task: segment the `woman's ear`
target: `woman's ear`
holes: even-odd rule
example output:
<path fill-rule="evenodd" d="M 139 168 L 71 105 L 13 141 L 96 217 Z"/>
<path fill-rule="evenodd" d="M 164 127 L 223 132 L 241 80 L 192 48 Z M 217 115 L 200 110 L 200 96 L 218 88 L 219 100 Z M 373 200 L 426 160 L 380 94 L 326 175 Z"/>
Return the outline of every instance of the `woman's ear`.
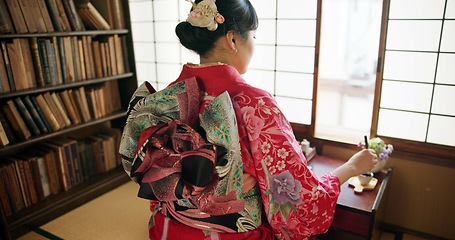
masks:
<path fill-rule="evenodd" d="M 229 30 L 226 35 L 226 39 L 230 49 L 231 49 L 236 52 L 238 51 L 237 48 L 237 33 L 233 30 Z"/>

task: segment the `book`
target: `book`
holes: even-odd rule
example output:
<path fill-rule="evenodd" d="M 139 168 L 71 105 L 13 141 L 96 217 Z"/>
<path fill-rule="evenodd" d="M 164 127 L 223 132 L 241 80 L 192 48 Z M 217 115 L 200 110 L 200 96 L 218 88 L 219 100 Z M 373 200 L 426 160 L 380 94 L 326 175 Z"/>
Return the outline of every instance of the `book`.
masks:
<path fill-rule="evenodd" d="M 33 153 L 36 157 L 36 161 L 33 161 L 32 163 L 34 173 L 38 173 L 35 175 L 36 179 L 35 183 L 37 183 L 36 186 L 38 197 L 41 200 L 50 195 L 50 188 L 48 176 L 45 159 L 44 157 L 39 155 L 35 153 Z"/>
<path fill-rule="evenodd" d="M 27 4 L 34 22 L 36 29 L 38 33 L 44 33 L 48 31 L 46 25 L 43 15 L 41 12 L 40 6 L 39 5 L 37 0 L 33 1 L 21 0 L 19 1 L 25 2 L 21 4 Z"/>
<path fill-rule="evenodd" d="M 128 52 L 127 39 L 125 35 L 121 35 L 123 36 L 120 36 L 122 47 L 124 70 L 126 72 L 130 72 L 129 60 L 128 55 L 129 55 Z"/>
<path fill-rule="evenodd" d="M 73 0 L 62 0 L 62 2 L 63 4 L 68 17 L 69 22 L 73 31 L 80 31 L 84 30 L 82 21 L 79 16 L 76 9 L 76 6 Z"/>
<path fill-rule="evenodd" d="M 26 140 L 31 137 L 31 134 L 14 103 L 13 100 L 8 100 L 7 102 L 2 105 L 2 109 L 9 123 L 11 124 L 12 128 L 18 137 L 22 140 Z"/>
<path fill-rule="evenodd" d="M 1 89 L 0 93 L 5 92 L 10 92 L 11 90 L 8 77 L 8 74 L 2 54 L 0 54 L 0 75 Z"/>
<path fill-rule="evenodd" d="M 5 0 L 0 0 L 0 33 L 13 33 L 15 32 L 13 23 L 12 22 L 10 14 L 7 6 Z"/>
<path fill-rule="evenodd" d="M 79 80 L 85 80 L 87 79 L 86 68 L 86 58 L 83 43 L 82 39 L 77 39 L 77 46 L 78 52 L 77 54 L 79 62 L 78 67 L 79 65 Z"/>
<path fill-rule="evenodd" d="M 66 13 L 64 5 L 62 1 L 64 0 L 54 0 L 56 4 L 60 19 L 60 21 L 62 24 L 63 31 L 71 31 L 71 26 L 68 17 L 67 13 Z"/>
<path fill-rule="evenodd" d="M 24 38 L 19 38 L 20 42 L 22 55 L 25 67 L 25 73 L 27 84 L 27 88 L 36 88 L 37 84 L 36 77 L 34 69 L 33 56 L 32 58 L 31 47 L 28 39 Z"/>
<path fill-rule="evenodd" d="M 30 8 L 29 3 L 33 2 L 34 1 L 22 0 L 17 0 L 18 3 L 23 16 L 29 33 L 35 33 L 37 32 L 37 28 L 35 24 L 35 18 L 38 17 L 34 14 L 32 14 L 32 12 Z"/>
<path fill-rule="evenodd" d="M 56 83 L 58 84 L 62 84 L 63 82 L 63 77 L 61 61 L 61 56 L 59 48 L 59 44 L 57 38 L 56 36 L 52 37 L 51 44 L 54 49 L 53 50 L 54 56 L 52 56 L 53 60 L 52 63 L 55 58 L 55 65 Z"/>
<path fill-rule="evenodd" d="M 49 60 L 47 50 L 46 44 L 47 44 L 45 39 L 39 39 L 38 42 L 38 46 L 40 61 L 38 61 L 42 64 L 40 64 L 42 73 L 43 74 L 44 85 L 43 86 L 51 85 L 52 83 L 52 79 L 51 72 L 49 64 Z M 39 84 L 43 84 L 43 83 L 39 83 Z"/>
<path fill-rule="evenodd" d="M 28 29 L 23 15 L 19 4 L 18 0 L 5 0 L 8 9 L 15 29 L 16 33 L 27 33 Z"/>
<path fill-rule="evenodd" d="M 59 66 L 57 62 L 57 58 L 55 50 L 54 43 L 52 42 L 48 39 L 46 39 L 46 50 L 48 54 L 49 68 L 50 73 L 51 77 L 51 81 L 53 85 L 55 85 L 59 83 L 59 73 L 58 68 Z"/>
<path fill-rule="evenodd" d="M 16 89 L 12 72 L 11 65 L 9 59 L 7 48 L 7 45 L 5 41 L 1 41 L 0 43 L 2 50 L 2 54 L 6 72 L 10 88 L 11 91 L 15 91 Z"/>
<path fill-rule="evenodd" d="M 67 112 L 66 108 L 65 108 L 61 98 L 60 97 L 57 93 L 53 92 L 50 94 L 55 103 L 60 114 L 63 118 L 66 126 L 71 126 L 71 124 L 72 124 Z"/>
<path fill-rule="evenodd" d="M 17 177 L 17 181 L 18 181 L 22 199 L 23 199 L 24 207 L 29 207 L 31 204 L 31 200 L 30 191 L 28 188 L 23 161 L 13 156 L 9 156 L 4 159 L 14 164 L 15 168 L 14 168 L 16 172 L 15 173 Z"/>
<path fill-rule="evenodd" d="M 125 72 L 124 65 L 123 61 L 124 61 L 122 49 L 122 46 L 120 37 L 116 34 L 114 35 L 113 36 L 113 43 L 115 51 L 115 55 L 117 70 L 117 74 L 124 74 Z"/>
<path fill-rule="evenodd" d="M 64 127 L 59 123 L 59 122 L 47 103 L 42 94 L 39 94 L 34 97 L 34 98 L 39 106 L 39 107 L 43 113 L 43 114 L 49 125 L 53 131 L 57 131 Z"/>
<path fill-rule="evenodd" d="M 58 174 L 59 183 L 63 191 L 67 191 L 72 187 L 71 183 L 70 174 L 68 167 L 68 163 L 66 157 L 64 147 L 59 144 L 50 141 L 46 141 L 39 144 L 48 148 L 52 150 L 54 154 L 54 157 Z"/>
<path fill-rule="evenodd" d="M 72 124 L 78 124 L 82 121 L 81 120 L 76 112 L 76 109 L 75 109 L 73 104 L 72 104 L 68 90 L 65 90 L 58 93 L 67 111 Z"/>
<path fill-rule="evenodd" d="M 64 27 L 62 24 L 56 2 L 55 0 L 45 0 L 45 3 L 47 7 L 50 17 L 53 26 L 55 30 L 60 32 L 63 31 L 64 31 Z"/>
<path fill-rule="evenodd" d="M 84 122 L 87 122 L 91 120 L 90 111 L 88 107 L 87 98 L 86 100 L 86 95 L 84 87 L 80 87 L 78 88 L 73 90 L 75 102 L 79 103 L 78 104 L 78 109 L 81 114 L 83 123 Z"/>
<path fill-rule="evenodd" d="M 52 113 L 55 117 L 58 122 L 60 127 L 62 128 L 66 127 L 66 123 L 64 118 L 63 116 L 58 109 L 57 105 L 53 99 L 50 93 L 51 92 L 44 92 L 42 95 L 50 109 Z"/>
<path fill-rule="evenodd" d="M 29 198 L 29 205 L 32 205 L 38 202 L 38 193 L 36 189 L 37 182 L 36 184 L 35 181 L 35 174 L 33 171 L 32 166 L 32 162 L 37 157 L 22 155 L 18 155 L 17 158 L 21 163 L 23 168 L 23 172 L 24 176 L 23 176 L 26 191 Z"/>
<path fill-rule="evenodd" d="M 109 30 L 112 28 L 104 18 L 93 5 L 91 2 L 83 2 L 78 4 L 77 5 L 77 12 L 81 18 L 84 25 L 87 29 L 98 30 Z"/>
<path fill-rule="evenodd" d="M 79 120 L 80 123 L 84 121 L 83 120 L 82 114 L 79 109 L 79 105 L 78 103 L 75 95 L 76 95 L 73 90 L 74 89 L 67 89 L 68 93 L 71 104 L 73 107 L 74 111 L 76 115 Z"/>
<path fill-rule="evenodd" d="M 25 65 L 22 53 L 21 42 L 20 38 L 16 38 L 11 41 L 13 42 L 6 43 L 6 46 L 8 53 L 9 60 L 14 80 L 15 90 L 23 90 L 28 88 L 28 81 L 23 81 L 25 80 L 27 75 L 25 71 Z"/>
<path fill-rule="evenodd" d="M 42 87 L 46 85 L 44 77 L 43 68 L 41 61 L 40 52 L 38 44 L 38 40 L 37 37 L 31 37 L 30 39 L 29 37 L 30 52 L 32 57 L 33 67 L 35 73 L 36 79 L 36 84 L 38 87 Z"/>
<path fill-rule="evenodd" d="M 41 132 L 38 127 L 27 108 L 24 103 L 20 97 L 16 97 L 18 98 L 14 98 L 14 102 L 22 118 L 26 124 L 31 134 L 36 136 L 41 134 Z"/>
<path fill-rule="evenodd" d="M 65 46 L 64 39 L 61 37 L 57 37 L 57 43 L 53 42 L 55 43 L 53 44 L 57 44 L 58 50 L 58 55 L 60 62 L 60 66 L 61 74 L 60 78 L 62 83 L 68 83 L 68 70 L 66 64 L 65 50 Z"/>
<path fill-rule="evenodd" d="M 2 206 L 3 214 L 6 216 L 10 216 L 13 212 L 13 210 L 10 201 L 11 190 L 10 185 L 8 181 L 6 165 L 5 164 L 0 162 L 0 205 Z"/>
<path fill-rule="evenodd" d="M 38 112 L 29 95 L 25 95 L 27 96 L 23 96 L 23 101 L 33 120 L 37 126 L 39 130 L 42 134 L 47 133 L 50 131 L 46 125 Z"/>
<path fill-rule="evenodd" d="M 101 51 L 99 42 L 97 41 L 92 41 L 93 62 L 94 72 L 95 73 L 94 77 L 99 78 L 103 77 L 103 69 L 101 59 L 101 55 L 100 51 Z"/>
<path fill-rule="evenodd" d="M 3 128 L 8 139 L 8 142 L 11 143 L 15 141 L 16 139 L 15 133 L 14 133 L 12 128 L 2 111 L 0 111 L 0 122 L 3 127 Z"/>
<path fill-rule="evenodd" d="M 5 146 L 9 144 L 9 140 L 2 123 L 0 121 L 0 146 Z"/>
<path fill-rule="evenodd" d="M 36 2 L 39 8 L 45 24 L 48 33 L 49 32 L 54 32 L 54 28 L 51 17 L 49 13 L 49 11 L 46 5 L 45 0 L 36 0 Z"/>
<path fill-rule="evenodd" d="M 24 200 L 21 189 L 17 172 L 15 164 L 7 159 L 5 159 L 4 164 L 6 164 L 6 176 L 8 183 L 7 188 L 9 185 L 9 189 L 10 194 L 9 198 L 11 206 L 14 212 L 17 212 L 23 209 L 25 206 Z"/>
<path fill-rule="evenodd" d="M 43 158 L 44 160 L 44 164 L 45 170 L 44 170 L 47 174 L 47 179 L 49 187 L 49 193 L 50 195 L 54 195 L 61 191 L 61 186 L 59 181 L 60 181 L 57 168 L 57 164 L 55 156 L 58 153 L 55 153 L 53 149 L 48 146 L 45 146 L 39 143 L 35 152 L 38 158 Z M 45 188 L 43 192 L 46 192 Z M 43 188 L 45 187 L 43 184 Z"/>
<path fill-rule="evenodd" d="M 29 98 L 34 108 L 38 114 L 41 120 L 45 126 L 47 132 L 52 132 L 53 130 L 48 121 L 43 111 L 37 101 L 35 97 L 28 95 L 25 98 L 25 99 Z"/>
<path fill-rule="evenodd" d="M 64 53 L 66 70 L 67 76 L 66 81 L 69 83 L 74 82 L 76 81 L 75 74 L 75 70 L 73 54 L 72 45 L 72 41 L 70 37 L 62 37 L 62 39 L 64 47 Z"/>
<path fill-rule="evenodd" d="M 117 62 L 116 49 L 114 40 L 114 36 L 108 36 L 109 55 L 111 70 L 111 75 L 118 75 L 118 66 Z"/>
<path fill-rule="evenodd" d="M 79 49 L 78 38 L 75 36 L 71 37 L 70 38 L 71 42 L 71 46 L 73 61 L 75 72 L 75 80 L 78 81 L 82 79 L 81 76 L 82 75 L 81 70 L 81 57 L 79 53 Z"/>

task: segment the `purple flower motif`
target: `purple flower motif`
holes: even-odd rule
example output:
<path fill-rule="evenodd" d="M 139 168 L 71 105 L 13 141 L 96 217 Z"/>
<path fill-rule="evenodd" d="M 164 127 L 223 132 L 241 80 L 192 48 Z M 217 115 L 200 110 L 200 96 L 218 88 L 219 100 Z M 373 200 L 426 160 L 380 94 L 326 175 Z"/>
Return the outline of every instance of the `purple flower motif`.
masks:
<path fill-rule="evenodd" d="M 301 204 L 300 193 L 303 190 L 301 182 L 295 180 L 291 173 L 287 170 L 277 175 L 270 176 L 270 189 L 273 195 L 275 202 L 280 205 L 289 202 L 293 204 Z"/>

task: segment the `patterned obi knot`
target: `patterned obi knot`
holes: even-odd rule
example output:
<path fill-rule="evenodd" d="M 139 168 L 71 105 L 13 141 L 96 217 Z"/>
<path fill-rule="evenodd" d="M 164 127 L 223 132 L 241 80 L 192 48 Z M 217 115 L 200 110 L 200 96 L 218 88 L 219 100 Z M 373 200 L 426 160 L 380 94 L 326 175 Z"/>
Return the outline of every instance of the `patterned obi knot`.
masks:
<path fill-rule="evenodd" d="M 247 193 L 243 193 L 243 164 L 240 152 L 240 144 L 235 114 L 229 94 L 225 92 L 213 99 L 206 107 L 203 112 L 199 114 L 203 93 L 194 77 L 177 83 L 157 92 L 146 82 L 138 88 L 131 99 L 126 123 L 120 145 L 123 167 L 130 177 L 140 185 L 138 197 L 159 201 L 162 213 L 182 223 L 199 229 L 223 232 L 243 232 L 254 229 L 261 225 L 261 199 L 257 187 Z"/>

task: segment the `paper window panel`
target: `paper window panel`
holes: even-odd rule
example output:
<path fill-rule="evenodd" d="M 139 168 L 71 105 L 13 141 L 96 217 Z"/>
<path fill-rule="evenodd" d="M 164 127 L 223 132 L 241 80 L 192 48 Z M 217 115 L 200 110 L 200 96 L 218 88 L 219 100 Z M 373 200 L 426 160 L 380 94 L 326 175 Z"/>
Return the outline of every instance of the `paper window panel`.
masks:
<path fill-rule="evenodd" d="M 249 68 L 272 70 L 275 69 L 275 47 L 273 46 L 256 45 L 255 48 L 254 54 L 250 63 Z"/>
<path fill-rule="evenodd" d="M 174 21 L 167 21 L 165 22 L 155 22 L 155 36 L 156 34 L 155 41 L 158 42 L 179 42 L 178 38 L 175 32 L 175 28 L 178 22 Z"/>
<path fill-rule="evenodd" d="M 135 57 L 136 61 L 140 61 L 155 62 L 155 48 L 153 42 L 134 42 L 134 47 Z"/>
<path fill-rule="evenodd" d="M 181 66 L 180 63 L 174 64 L 158 63 L 157 66 L 157 81 L 161 84 L 165 84 L 166 86 L 177 79 L 179 75 L 181 70 Z"/>
<path fill-rule="evenodd" d="M 340 107 L 335 108 L 331 108 L 327 107 L 323 108 L 319 107 L 316 113 L 317 122 L 317 126 L 338 126 L 340 121 L 341 111 Z M 331 91 L 318 91 L 317 106 L 330 106 L 335 103 L 339 103 L 342 101 L 342 97 L 339 92 Z"/>
<path fill-rule="evenodd" d="M 310 46 L 315 46 L 316 28 L 316 20 L 279 20 L 277 23 L 277 44 L 282 45 Z"/>
<path fill-rule="evenodd" d="M 242 76 L 246 81 L 247 83 L 255 87 L 259 88 L 268 92 L 272 95 L 274 95 L 275 86 L 274 75 L 274 71 L 270 70 L 260 70 L 250 69 Z"/>
<path fill-rule="evenodd" d="M 180 63 L 180 44 L 178 43 L 155 43 L 156 45 L 156 58 L 158 63 Z M 180 72 L 180 71 L 181 70 L 177 71 Z"/>
<path fill-rule="evenodd" d="M 276 94 L 280 96 L 286 96 L 305 99 L 310 100 L 312 99 L 313 89 L 313 74 L 292 73 L 282 72 L 276 72 L 276 82 L 278 83 L 276 87 Z"/>
<path fill-rule="evenodd" d="M 455 118 L 453 117 L 437 116 L 433 115 L 430 119 L 428 138 L 427 136 L 427 142 L 432 143 L 445 145 L 450 146 L 455 146 L 455 140 L 454 136 L 455 132 Z"/>
<path fill-rule="evenodd" d="M 390 0 L 390 7 L 389 18 L 392 19 L 442 19 L 443 15 L 445 0 Z"/>
<path fill-rule="evenodd" d="M 441 43 L 441 52 L 455 52 L 455 20 L 446 20 L 444 23 L 444 25 Z"/>
<path fill-rule="evenodd" d="M 441 20 L 390 20 L 388 25 L 387 44 L 386 48 L 389 49 L 409 50 L 420 51 L 437 51 L 438 49 L 440 37 L 442 22 Z"/>
<path fill-rule="evenodd" d="M 251 0 L 251 2 L 255 9 L 257 13 L 259 19 L 267 18 L 271 18 L 275 19 L 276 17 L 276 0 Z M 260 20 L 260 24 L 262 24 L 262 20 Z"/>
<path fill-rule="evenodd" d="M 433 101 L 432 110 L 431 112 L 435 114 L 447 115 L 455 117 L 455 86 L 437 85 L 435 85 Z"/>
<path fill-rule="evenodd" d="M 445 17 L 447 19 L 454 19 L 455 17 L 455 0 L 447 0 L 447 3 Z"/>
<path fill-rule="evenodd" d="M 311 123 L 312 101 L 310 100 L 292 98 L 280 97 L 275 97 L 276 100 L 281 110 L 287 119 L 288 121 L 303 124 L 309 125 Z"/>
<path fill-rule="evenodd" d="M 314 73 L 314 61 L 315 49 L 312 47 L 297 47 L 281 46 L 277 46 L 277 63 L 276 70 L 287 71 L 305 73 Z"/>
<path fill-rule="evenodd" d="M 413 83 L 405 82 L 401 82 L 383 81 L 382 89 L 381 94 L 381 101 L 380 108 L 387 108 L 403 110 L 430 113 L 431 100 L 433 88 L 432 84 Z"/>
<path fill-rule="evenodd" d="M 133 23 L 138 22 L 149 21 L 153 21 L 153 10 L 152 1 L 138 1 L 136 2 L 130 1 L 129 5 L 130 11 L 133 14 L 130 14 L 132 24 Z"/>
<path fill-rule="evenodd" d="M 156 82 L 156 65 L 155 63 L 145 62 L 136 62 L 136 72 L 138 80 L 138 81 L 142 82 L 144 81 L 148 81 L 153 84 L 154 83 Z"/>
<path fill-rule="evenodd" d="M 440 53 L 442 54 L 439 54 L 438 66 L 436 79 L 436 83 L 445 84 L 455 84 L 455 69 L 454 65 L 455 61 L 455 54 L 446 54 Z"/>
<path fill-rule="evenodd" d="M 343 113 L 345 113 L 341 115 L 341 126 L 342 126 L 348 129 L 364 130 L 366 132 L 370 131 L 371 126 L 371 122 L 373 103 L 374 102 L 370 100 L 373 98 L 373 95 L 366 97 L 362 96 L 349 95 L 347 94 L 342 96 L 342 102 L 344 105 Z"/>
<path fill-rule="evenodd" d="M 391 51 L 386 51 L 385 58 L 383 79 L 389 79 L 407 81 L 425 82 L 430 83 L 434 83 L 434 76 L 436 67 L 437 57 L 437 53 L 406 52 Z"/>
<path fill-rule="evenodd" d="M 179 10 L 178 12 L 179 6 L 179 0 L 153 0 L 154 8 L 154 20 L 157 21 L 169 20 L 173 21 L 177 21 L 179 18 Z M 191 7 L 191 3 L 184 3 L 186 4 L 190 7 Z"/>
<path fill-rule="evenodd" d="M 154 26 L 153 22 L 139 22 L 141 23 L 136 23 L 132 24 L 132 37 L 135 42 L 144 42 L 142 41 L 149 42 L 153 42 L 154 40 Z"/>
<path fill-rule="evenodd" d="M 426 134 L 428 122 L 428 114 L 423 114 L 411 112 L 398 111 L 394 110 L 381 109 L 379 113 L 378 124 L 378 135 L 385 136 L 391 136 L 397 138 L 419 141 L 424 142 L 426 138 Z"/>
<path fill-rule="evenodd" d="M 301 18 L 310 19 L 316 19 L 317 13 L 317 0 L 279 0 L 277 5 L 278 11 L 278 18 L 295 19 L 303 19 Z"/>
<path fill-rule="evenodd" d="M 276 21 L 274 20 L 260 20 L 259 26 L 255 34 L 254 44 L 258 45 L 262 44 L 269 45 L 275 45 L 276 40 L 275 36 L 276 32 Z"/>

